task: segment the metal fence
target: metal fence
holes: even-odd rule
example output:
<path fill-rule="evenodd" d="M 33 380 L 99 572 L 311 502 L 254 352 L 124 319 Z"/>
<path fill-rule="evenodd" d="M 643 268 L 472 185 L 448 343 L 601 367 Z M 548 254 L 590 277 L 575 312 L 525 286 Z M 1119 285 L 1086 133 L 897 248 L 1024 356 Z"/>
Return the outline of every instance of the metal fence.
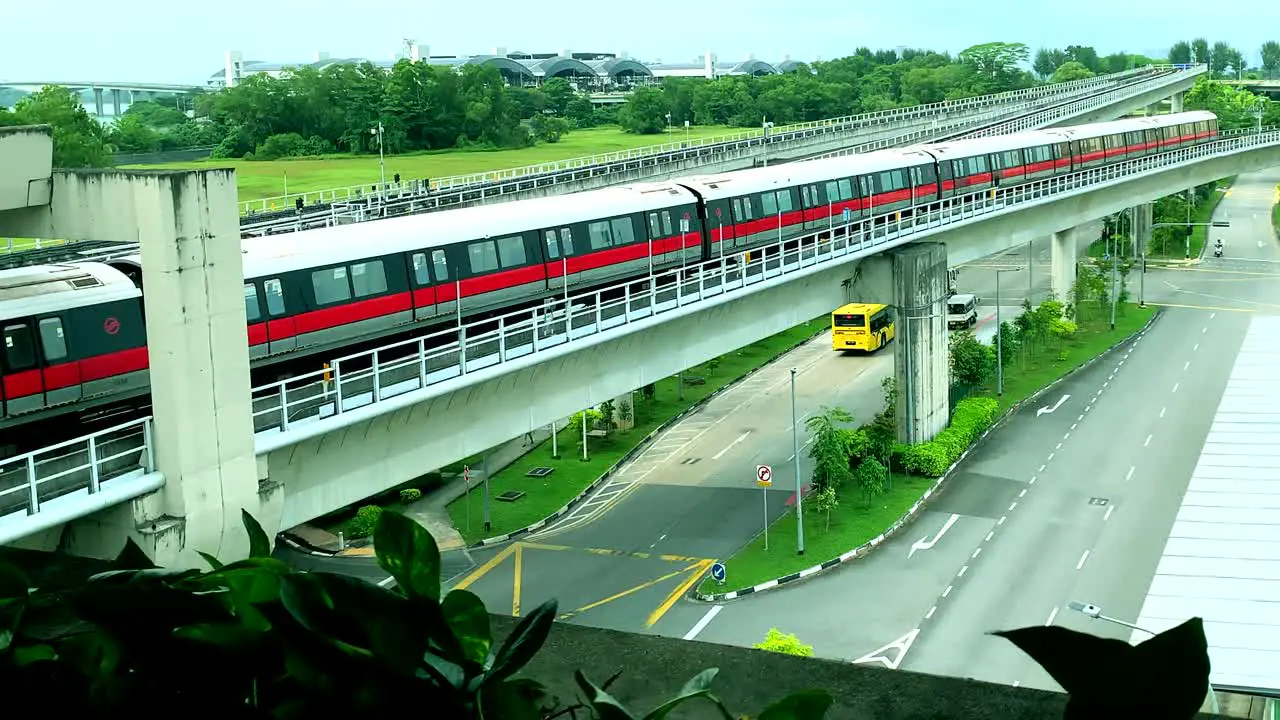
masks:
<path fill-rule="evenodd" d="M 1146 74 L 1177 70 L 1174 66 L 1159 65 L 1137 68 L 1119 73 L 960 100 L 935 103 L 801 123 L 775 128 L 769 134 L 769 144 L 781 144 L 818 133 L 842 132 L 943 115 L 948 115 L 1020 103 L 1019 108 L 1034 105 L 1045 99 L 1077 94 Z M 674 142 L 513 168 L 431 179 L 429 192 L 469 189 L 537 176 L 552 175 L 602 166 L 609 166 L 690 151 L 695 155 L 715 154 L 746 142 L 763 140 L 763 129 L 752 129 L 735 133 Z M 366 199 L 377 183 L 366 184 L 278 196 L 240 203 L 242 215 L 290 209 L 299 197 L 305 205 L 339 203 Z M 399 184 L 393 190 L 403 193 L 406 184 Z"/>
<path fill-rule="evenodd" d="M 461 323 L 456 327 L 334 360 L 328 369 L 253 388 L 255 432 L 287 432 L 300 425 L 353 410 L 570 343 L 724 295 L 754 291 L 762 283 L 822 266 L 859 258 L 914 240 L 919 233 L 1007 211 L 1102 184 L 1248 148 L 1280 144 L 1280 132 L 1249 134 L 1005 188 L 992 189 L 915 206 L 908 212 L 897 212 L 839 225 L 833 217 L 827 230 L 655 274 L 598 291 L 574 295 L 484 321 Z"/>
<path fill-rule="evenodd" d="M 22 512 L 29 516 L 37 514 L 46 503 L 76 493 L 96 494 L 114 479 L 140 469 L 150 472 L 155 470 L 152 417 L 143 418 L 109 428 L 84 437 L 59 443 L 36 451 L 0 460 L 0 518 Z"/>

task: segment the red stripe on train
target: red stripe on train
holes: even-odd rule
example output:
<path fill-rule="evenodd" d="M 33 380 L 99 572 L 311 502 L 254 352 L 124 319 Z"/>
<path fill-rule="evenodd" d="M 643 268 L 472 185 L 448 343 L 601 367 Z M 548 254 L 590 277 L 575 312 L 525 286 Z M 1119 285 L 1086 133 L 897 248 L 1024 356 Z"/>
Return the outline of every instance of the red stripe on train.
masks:
<path fill-rule="evenodd" d="M 148 365 L 148 352 L 146 346 L 54 365 L 40 370 L 30 370 L 5 376 L 3 382 L 5 398 L 10 400 L 33 396 L 82 384 L 146 369 Z"/>

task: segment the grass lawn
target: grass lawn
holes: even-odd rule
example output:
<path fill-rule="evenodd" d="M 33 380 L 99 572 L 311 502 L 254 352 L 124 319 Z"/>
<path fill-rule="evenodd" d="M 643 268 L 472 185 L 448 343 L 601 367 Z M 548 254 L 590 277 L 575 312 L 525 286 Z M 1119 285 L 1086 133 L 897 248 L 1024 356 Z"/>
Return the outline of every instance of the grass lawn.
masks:
<path fill-rule="evenodd" d="M 22 238 L 10 238 L 0 237 L 0 254 L 5 254 L 11 252 L 18 252 L 33 249 L 38 247 L 47 247 L 65 244 L 66 240 L 61 240 Z"/>
<path fill-rule="evenodd" d="M 670 134 L 640 135 L 626 133 L 614 126 L 573 130 L 555 144 L 542 143 L 523 149 L 485 151 L 446 150 L 389 156 L 385 159 L 388 181 L 398 172 L 403 180 L 442 177 L 500 170 L 680 141 L 685 137 L 683 128 L 675 128 Z M 290 194 L 366 184 L 376 184 L 380 178 L 379 158 L 376 154 L 357 156 L 338 155 L 315 159 L 293 159 L 273 161 L 213 160 L 130 167 L 157 169 L 232 167 L 237 171 L 239 199 L 245 201 L 284 195 L 286 180 Z M 695 139 L 751 131 L 723 126 L 696 126 L 690 128 L 689 139 Z"/>
<path fill-rule="evenodd" d="M 448 511 L 453 523 L 468 543 L 520 529 L 554 513 L 619 460 L 655 428 L 745 373 L 763 365 L 780 353 L 800 344 L 828 326 L 830 316 L 825 315 L 723 356 L 714 371 L 703 365 L 686 371 L 685 375 L 706 377 L 706 384 L 686 387 L 682 401 L 674 376 L 655 383 L 656 393 L 652 400 L 644 400 L 639 391 L 635 392 L 635 427 L 606 439 L 589 438 L 589 460 L 581 460 L 580 434 L 566 429 L 558 433 L 559 459 L 553 458 L 550 440 L 544 442 L 510 466 L 496 473 L 490 482 L 491 498 L 508 490 L 522 491 L 526 494 L 514 502 L 491 502 L 491 531 L 484 533 L 482 519 L 483 488 L 474 488 L 469 502 L 471 516 L 468 524 L 468 501 L 465 496 L 449 504 Z M 555 468 L 554 472 L 544 479 L 526 477 L 527 470 L 539 466 Z"/>
<path fill-rule="evenodd" d="M 708 577 L 699 585 L 699 592 L 705 594 L 731 591 L 762 583 L 832 559 L 869 541 L 889 527 L 910 508 L 935 481 L 931 478 L 911 477 L 895 473 L 891 490 L 868 505 L 852 482 L 839 489 L 840 504 L 832 513 L 828 530 L 826 515 L 812 511 L 805 512 L 804 522 L 806 555 L 796 555 L 796 521 L 794 512 L 785 513 L 769 529 L 770 548 L 764 551 L 763 536 L 758 536 L 726 561 L 727 581 L 723 587 Z M 1109 314 L 1095 307 L 1088 307 L 1075 337 L 1061 345 L 1041 350 L 1005 366 L 1005 381 L 1001 407 L 1006 408 L 1026 398 L 1089 359 L 1100 354 L 1143 326 L 1155 312 L 1153 308 L 1141 309 L 1132 304 L 1118 307 L 1114 332 L 1109 327 Z M 995 397 L 993 380 L 991 385 L 977 394 Z"/>

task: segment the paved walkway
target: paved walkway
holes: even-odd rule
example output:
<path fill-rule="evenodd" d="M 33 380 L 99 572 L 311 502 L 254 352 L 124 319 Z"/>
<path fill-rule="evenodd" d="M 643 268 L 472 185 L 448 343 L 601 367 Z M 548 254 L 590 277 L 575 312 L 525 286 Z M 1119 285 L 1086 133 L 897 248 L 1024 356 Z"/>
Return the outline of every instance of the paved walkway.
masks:
<path fill-rule="evenodd" d="M 404 507 L 401 511 L 424 526 L 434 537 L 441 551 L 465 547 L 464 539 L 453 525 L 446 508 L 448 504 L 463 496 L 465 489 L 462 476 L 445 477 L 443 483 L 427 492 L 418 500 Z M 490 450 L 488 464 L 491 475 L 499 472 L 550 438 L 549 426 L 532 432 L 533 443 L 523 436 Z M 338 552 L 340 543 L 337 536 L 323 529 L 310 525 L 294 527 L 290 532 L 318 548 Z M 338 553 L 345 556 L 372 556 L 374 551 L 371 542 L 362 541 L 364 546 L 347 548 Z M 476 488 L 484 483 L 484 468 L 481 464 L 470 468 L 470 488 Z M 563 429 L 568 422 L 568 418 L 557 421 L 556 428 Z"/>

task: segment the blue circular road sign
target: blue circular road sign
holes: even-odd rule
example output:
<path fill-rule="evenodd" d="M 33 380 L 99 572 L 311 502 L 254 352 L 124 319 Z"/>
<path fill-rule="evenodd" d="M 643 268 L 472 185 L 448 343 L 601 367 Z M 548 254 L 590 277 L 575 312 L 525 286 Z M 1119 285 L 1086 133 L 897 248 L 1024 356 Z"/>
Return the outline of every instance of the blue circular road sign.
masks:
<path fill-rule="evenodd" d="M 711 572 L 712 578 L 718 582 L 724 582 L 726 575 L 726 566 L 720 562 L 716 562 L 711 567 Z"/>

